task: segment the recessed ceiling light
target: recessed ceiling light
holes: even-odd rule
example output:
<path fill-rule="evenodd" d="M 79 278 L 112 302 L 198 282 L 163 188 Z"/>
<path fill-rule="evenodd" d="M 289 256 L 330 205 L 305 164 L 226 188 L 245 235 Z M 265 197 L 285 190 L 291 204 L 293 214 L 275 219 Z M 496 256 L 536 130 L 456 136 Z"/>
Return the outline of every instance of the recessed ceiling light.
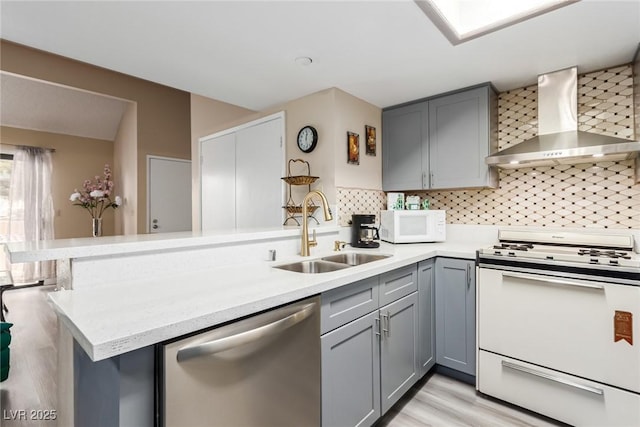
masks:
<path fill-rule="evenodd" d="M 310 65 L 313 61 L 312 58 L 304 56 L 300 56 L 302 57 L 296 57 L 295 60 L 296 63 L 301 66 L 306 66 Z"/>
<path fill-rule="evenodd" d="M 581 1 L 578 0 L 446 0 L 414 0 L 415 2 L 449 40 L 454 45 L 458 44 L 551 11 Z"/>

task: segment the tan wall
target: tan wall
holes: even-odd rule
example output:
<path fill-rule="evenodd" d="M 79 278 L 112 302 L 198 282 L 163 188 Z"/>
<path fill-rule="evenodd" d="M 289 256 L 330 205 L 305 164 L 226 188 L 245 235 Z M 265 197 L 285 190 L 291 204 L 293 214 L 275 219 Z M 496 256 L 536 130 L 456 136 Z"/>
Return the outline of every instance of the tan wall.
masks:
<path fill-rule="evenodd" d="M 289 102 L 279 107 L 273 109 L 273 111 L 285 111 L 286 119 L 286 154 L 287 162 L 291 159 L 300 159 L 309 162 L 311 174 L 320 178 L 312 185 L 312 189 L 318 189 L 324 192 L 330 204 L 335 204 L 336 200 L 335 185 L 335 172 L 333 159 L 335 155 L 335 124 L 336 120 L 335 99 L 335 89 L 327 89 Z M 316 148 L 310 153 L 304 153 L 297 146 L 297 134 L 304 125 L 312 125 L 318 131 L 318 142 Z M 300 204 L 302 199 L 308 190 L 306 186 L 291 187 L 295 204 Z M 300 163 L 293 163 L 292 168 L 292 175 L 299 175 L 305 172 Z"/>
<path fill-rule="evenodd" d="M 201 110 L 202 100 L 197 105 L 192 102 L 192 114 L 200 117 L 199 128 L 208 130 L 201 137 L 240 125 L 280 111 L 285 111 L 285 141 L 286 159 L 302 159 L 309 162 L 312 175 L 320 177 L 311 188 L 323 190 L 331 204 L 335 204 L 334 153 L 335 127 L 335 89 L 328 89 L 258 112 L 250 112 L 225 122 L 219 120 L 212 114 L 207 117 L 195 111 Z M 318 145 L 312 153 L 306 154 L 298 149 L 296 141 L 298 131 L 305 125 L 312 125 L 317 129 L 319 136 Z M 198 191 L 200 185 L 198 172 L 193 176 L 194 190 L 193 204 L 194 218 L 194 230 L 199 226 L 200 199 Z M 294 201 L 299 204 L 308 190 L 306 186 L 292 187 Z M 193 152 L 194 158 L 199 157 L 199 146 L 196 141 L 193 146 Z M 293 174 L 303 169 L 295 169 L 302 166 L 298 163 L 293 165 Z M 239 113 L 242 111 L 234 110 Z"/>
<path fill-rule="evenodd" d="M 211 134 L 226 128 L 232 127 L 229 123 L 256 113 L 254 111 L 194 94 L 191 94 L 191 151 L 193 154 L 193 159 L 198 159 L 200 150 L 199 143 L 200 138 Z M 200 219 L 200 161 L 192 161 L 192 226 L 194 230 L 200 230 L 201 226 Z"/>
<path fill-rule="evenodd" d="M 344 187 L 378 190 L 382 190 L 382 170 L 381 109 L 341 90 L 335 89 L 337 114 L 335 142 L 335 186 Z M 359 164 L 357 165 L 347 163 L 347 131 L 359 134 Z M 365 125 L 371 126 L 376 129 L 376 155 L 366 155 L 366 144 Z"/>
<path fill-rule="evenodd" d="M 137 105 L 133 102 L 128 105 L 122 117 L 118 131 L 114 143 L 114 165 L 113 170 L 116 192 L 123 198 L 123 203 L 116 214 L 115 223 L 115 234 L 120 235 L 130 235 L 137 234 L 138 230 L 136 213 L 138 201 L 137 184 Z"/>
<path fill-rule="evenodd" d="M 199 157 L 198 138 L 243 124 L 280 111 L 285 111 L 286 132 L 285 137 L 286 159 L 300 159 L 309 162 L 311 175 L 320 177 L 311 187 L 324 192 L 330 204 L 337 204 L 337 194 L 336 187 L 355 187 L 381 190 L 381 109 L 336 88 L 329 88 L 256 113 L 246 110 L 247 114 L 232 118 L 230 112 L 241 114 L 241 110 L 226 110 L 228 114 L 218 117 L 214 114 L 219 105 L 206 99 L 200 99 L 192 96 L 192 135 L 197 127 L 206 131 L 193 135 L 192 148 L 194 158 Z M 304 125 L 312 125 L 318 132 L 318 145 L 312 153 L 303 153 L 297 146 L 297 134 Z M 360 165 L 346 164 L 346 131 L 352 131 L 360 134 L 361 151 Z M 364 124 L 374 126 L 378 132 L 377 156 L 365 156 Z M 194 191 L 193 196 L 194 228 L 198 229 L 200 208 L 199 193 L 199 170 L 193 174 Z M 307 186 L 293 186 L 291 189 L 294 202 L 299 204 L 308 190 Z M 292 166 L 292 175 L 307 173 L 304 165 L 295 162 Z M 220 120 L 222 117 L 232 119 L 227 121 Z"/>
<path fill-rule="evenodd" d="M 2 40 L 0 40 L 0 69 L 14 73 L 130 100 L 137 102 L 137 170 L 137 200 L 136 213 L 138 231 L 144 230 L 146 225 L 146 158 L 148 154 L 186 159 L 191 159 L 190 110 L 190 94 L 185 92 L 95 66 Z"/>
<path fill-rule="evenodd" d="M 84 181 L 98 175 L 102 176 L 104 165 L 113 163 L 113 143 L 109 141 L 7 127 L 0 127 L 0 142 L 3 144 L 33 146 L 56 149 L 52 156 L 53 167 L 52 192 L 55 215 L 54 222 L 55 238 L 59 239 L 64 238 L 91 237 L 91 218 L 89 213 L 79 206 L 75 206 L 69 201 L 69 197 L 76 188 L 81 188 Z M 114 235 L 114 214 L 113 209 L 108 209 L 103 216 L 103 235 Z"/>

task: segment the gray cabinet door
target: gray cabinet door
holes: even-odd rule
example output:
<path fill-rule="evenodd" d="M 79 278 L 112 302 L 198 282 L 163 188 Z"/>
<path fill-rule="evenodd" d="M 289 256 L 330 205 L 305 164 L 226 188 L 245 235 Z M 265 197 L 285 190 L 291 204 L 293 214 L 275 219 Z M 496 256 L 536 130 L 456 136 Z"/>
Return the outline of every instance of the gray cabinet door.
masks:
<path fill-rule="evenodd" d="M 381 335 L 380 349 L 381 369 L 381 408 L 383 414 L 401 397 L 405 394 L 418 379 L 418 298 L 417 291 L 380 309 Z"/>
<path fill-rule="evenodd" d="M 493 128 L 491 121 L 496 119 L 490 103 L 495 95 L 490 85 L 484 86 L 429 100 L 429 137 L 431 184 L 431 189 L 497 186 L 496 170 L 488 167 L 484 161 L 486 156 L 497 147 L 497 138 L 492 134 Z"/>
<path fill-rule="evenodd" d="M 419 373 L 420 377 L 424 376 L 435 364 L 435 299 L 435 261 L 432 259 L 418 263 L 418 307 L 419 321 L 418 325 L 419 341 Z"/>
<path fill-rule="evenodd" d="M 436 363 L 471 375 L 475 375 L 476 346 L 475 341 L 475 268 L 474 261 L 439 257 L 436 261 L 436 287 L 435 291 L 436 301 Z"/>
<path fill-rule="evenodd" d="M 322 387 L 322 425 L 339 427 L 362 426 L 372 425 L 380 416 L 380 361 L 379 338 L 377 333 L 378 311 L 375 311 L 322 336 L 321 341 Z"/>
<path fill-rule="evenodd" d="M 384 111 L 382 115 L 382 154 L 383 158 L 382 173 L 382 186 L 384 191 L 403 190 L 413 190 L 427 188 L 425 184 L 428 173 L 429 158 L 428 141 L 428 102 L 422 102 L 390 110 Z"/>

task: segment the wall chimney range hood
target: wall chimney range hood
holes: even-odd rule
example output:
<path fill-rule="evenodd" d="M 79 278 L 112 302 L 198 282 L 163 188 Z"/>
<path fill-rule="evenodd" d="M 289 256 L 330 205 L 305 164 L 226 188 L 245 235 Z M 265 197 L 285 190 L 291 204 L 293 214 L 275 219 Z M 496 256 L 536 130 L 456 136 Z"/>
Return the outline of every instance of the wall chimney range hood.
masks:
<path fill-rule="evenodd" d="M 566 69 L 538 76 L 538 136 L 486 157 L 485 161 L 487 165 L 508 168 L 547 166 L 559 164 L 573 164 L 583 162 L 608 160 L 613 161 L 634 158 L 640 153 L 640 142 L 631 140 L 577 130 L 577 67 Z"/>

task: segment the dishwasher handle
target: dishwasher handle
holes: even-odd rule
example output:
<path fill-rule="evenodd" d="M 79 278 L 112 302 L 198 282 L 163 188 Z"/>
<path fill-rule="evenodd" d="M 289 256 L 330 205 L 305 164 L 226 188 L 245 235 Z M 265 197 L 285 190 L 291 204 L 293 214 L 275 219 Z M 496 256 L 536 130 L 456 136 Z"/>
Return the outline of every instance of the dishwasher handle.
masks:
<path fill-rule="evenodd" d="M 247 344 L 268 336 L 276 335 L 297 324 L 308 318 L 313 312 L 316 302 L 305 304 L 299 311 L 267 324 L 250 330 L 211 341 L 192 345 L 188 345 L 178 350 L 176 357 L 178 362 L 183 362 L 195 358 L 214 354 Z"/>

